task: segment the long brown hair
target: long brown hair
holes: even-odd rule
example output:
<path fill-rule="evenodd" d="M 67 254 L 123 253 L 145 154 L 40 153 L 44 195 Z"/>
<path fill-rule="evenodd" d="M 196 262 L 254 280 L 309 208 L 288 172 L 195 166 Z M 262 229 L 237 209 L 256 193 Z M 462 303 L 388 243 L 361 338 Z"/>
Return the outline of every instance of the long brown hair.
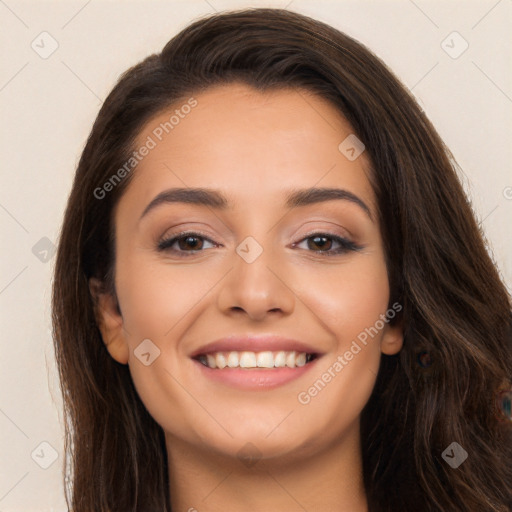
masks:
<path fill-rule="evenodd" d="M 361 418 L 364 479 L 370 511 L 503 511 L 512 506 L 512 425 L 495 404 L 497 395 L 511 381 L 511 300 L 488 253 L 470 205 L 457 178 L 457 164 L 416 101 L 385 65 L 363 45 L 324 23 L 287 10 L 259 8 L 222 13 L 197 20 L 171 39 L 161 53 L 152 55 L 123 74 L 101 108 L 80 159 L 65 214 L 58 248 L 52 298 L 55 347 L 65 407 L 67 468 L 71 483 L 65 495 L 73 512 L 110 511 L 169 511 L 168 471 L 163 432 L 144 407 L 132 383 L 128 367 L 115 362 L 105 348 L 96 322 L 95 307 L 88 285 L 89 277 L 101 278 L 105 288 L 115 293 L 113 276 L 115 267 L 113 209 L 137 168 L 99 198 L 98 190 L 129 160 L 141 127 L 162 110 L 215 84 L 241 81 L 261 91 L 282 88 L 307 89 L 330 101 L 348 121 L 364 145 L 372 165 L 371 180 L 377 198 L 391 291 L 390 304 L 398 301 L 403 305 L 404 347 L 396 356 L 382 356 L 377 383 Z M 468 452 L 468 457 L 456 470 L 444 461 L 441 453 L 455 441 Z"/>

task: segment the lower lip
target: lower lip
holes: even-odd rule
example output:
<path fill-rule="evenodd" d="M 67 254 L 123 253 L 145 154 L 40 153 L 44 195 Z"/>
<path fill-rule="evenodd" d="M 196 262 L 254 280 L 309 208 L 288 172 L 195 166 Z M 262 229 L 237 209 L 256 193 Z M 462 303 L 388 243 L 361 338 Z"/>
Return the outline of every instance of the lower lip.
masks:
<path fill-rule="evenodd" d="M 309 371 L 315 365 L 319 358 L 317 358 L 301 367 L 292 368 L 286 367 L 270 369 L 251 369 L 233 368 L 213 369 L 208 367 L 196 360 L 192 361 L 199 366 L 199 370 L 209 379 L 242 389 L 249 390 L 269 390 L 280 386 L 299 378 Z"/>

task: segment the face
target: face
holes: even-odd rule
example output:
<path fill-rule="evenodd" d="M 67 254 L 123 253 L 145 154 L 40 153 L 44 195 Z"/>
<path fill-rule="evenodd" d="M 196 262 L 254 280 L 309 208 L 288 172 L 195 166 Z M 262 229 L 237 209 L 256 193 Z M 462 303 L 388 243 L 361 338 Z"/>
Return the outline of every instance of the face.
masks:
<path fill-rule="evenodd" d="M 140 133 L 136 147 L 153 146 L 135 168 L 134 176 L 114 211 L 116 243 L 115 282 L 121 315 L 117 314 L 113 297 L 100 296 L 103 314 L 99 322 L 103 338 L 113 358 L 128 365 L 137 390 L 148 411 L 166 432 L 166 437 L 234 457 L 250 441 L 262 458 L 306 456 L 357 433 L 360 414 L 374 387 L 381 353 L 398 353 L 403 342 L 400 326 L 391 326 L 384 315 L 395 316 L 400 306 L 388 310 L 389 286 L 374 195 L 367 176 L 369 165 L 364 152 L 356 159 L 350 141 L 338 146 L 354 131 L 328 102 L 309 92 L 285 89 L 264 94 L 239 83 L 215 87 L 194 97 L 193 108 L 183 108 L 187 100 L 151 120 Z M 176 109 L 181 113 L 167 132 L 162 128 Z"/>

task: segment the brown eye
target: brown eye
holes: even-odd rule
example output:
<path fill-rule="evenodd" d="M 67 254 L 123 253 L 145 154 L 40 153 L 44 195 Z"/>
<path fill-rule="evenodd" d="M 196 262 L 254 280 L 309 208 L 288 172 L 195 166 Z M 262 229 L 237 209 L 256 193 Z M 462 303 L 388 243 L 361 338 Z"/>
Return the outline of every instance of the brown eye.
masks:
<path fill-rule="evenodd" d="M 215 246 L 215 243 L 207 238 L 197 233 L 182 233 L 175 236 L 171 235 L 169 238 L 165 238 L 158 243 L 157 249 L 161 251 L 169 251 L 177 253 L 187 253 L 202 252 L 204 249 L 204 244 L 209 243 Z"/>
<path fill-rule="evenodd" d="M 308 243 L 308 247 L 313 250 L 317 248 L 321 251 L 325 251 L 330 249 L 332 245 L 332 241 L 330 237 L 324 236 L 313 236 L 315 237 L 310 237 L 307 239 L 313 243 Z"/>
<path fill-rule="evenodd" d="M 351 251 L 357 251 L 363 248 L 363 247 L 356 244 L 350 240 L 336 235 L 325 233 L 315 233 L 303 239 L 299 244 L 294 244 L 298 246 L 304 242 L 307 244 L 307 249 L 311 252 L 326 256 L 342 254 Z"/>
<path fill-rule="evenodd" d="M 201 249 L 202 244 L 201 241 L 201 237 L 200 237 L 188 235 L 187 236 L 178 238 L 178 245 L 181 250 L 186 250 L 187 248 L 192 250 L 196 250 Z"/>

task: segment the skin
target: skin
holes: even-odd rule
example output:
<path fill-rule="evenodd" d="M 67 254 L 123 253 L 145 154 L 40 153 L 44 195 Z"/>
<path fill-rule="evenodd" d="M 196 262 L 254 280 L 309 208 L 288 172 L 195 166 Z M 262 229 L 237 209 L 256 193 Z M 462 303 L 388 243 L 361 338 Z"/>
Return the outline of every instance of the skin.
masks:
<path fill-rule="evenodd" d="M 178 511 L 333 511 L 362 512 L 368 510 L 362 480 L 359 416 L 374 387 L 381 354 L 396 354 L 402 347 L 403 338 L 401 325 L 386 324 L 308 404 L 298 402 L 298 394 L 305 391 L 346 352 L 364 329 L 375 325 L 388 308 L 389 285 L 373 190 L 367 176 L 369 164 L 365 154 L 350 162 L 337 148 L 353 130 L 335 108 L 323 99 L 308 92 L 289 89 L 262 93 L 242 84 L 226 84 L 194 96 L 199 104 L 140 162 L 115 211 L 116 253 L 115 282 L 121 315 L 116 311 L 114 298 L 107 293 L 97 295 L 102 310 L 98 322 L 111 357 L 128 366 L 141 400 L 165 432 L 170 472 L 171 506 Z M 303 341 L 325 353 L 306 374 L 273 390 L 247 391 L 207 379 L 188 355 L 206 343 L 231 334 L 252 335 L 273 333 Z M 181 203 L 159 205 L 140 220 L 143 211 L 156 195 L 171 187 L 202 187 L 220 190 L 232 203 L 227 210 Z M 288 190 L 314 187 L 340 187 L 358 196 L 369 208 L 372 219 L 359 205 L 346 200 L 334 200 L 292 209 L 283 205 Z M 160 239 L 187 229 L 214 242 L 199 239 L 194 247 L 176 243 L 172 247 L 186 256 L 156 250 Z M 345 236 L 364 248 L 330 256 L 319 251 L 337 249 L 337 243 L 330 238 L 320 247 L 307 237 L 316 232 Z M 234 249 L 249 235 L 264 249 L 255 262 L 247 263 Z M 142 340 L 150 338 L 161 354 L 147 367 L 133 353 Z M 138 136 L 138 148 L 152 132 L 179 104 L 151 119 Z M 248 442 L 258 454 L 253 464 L 240 459 L 239 452 Z"/>

